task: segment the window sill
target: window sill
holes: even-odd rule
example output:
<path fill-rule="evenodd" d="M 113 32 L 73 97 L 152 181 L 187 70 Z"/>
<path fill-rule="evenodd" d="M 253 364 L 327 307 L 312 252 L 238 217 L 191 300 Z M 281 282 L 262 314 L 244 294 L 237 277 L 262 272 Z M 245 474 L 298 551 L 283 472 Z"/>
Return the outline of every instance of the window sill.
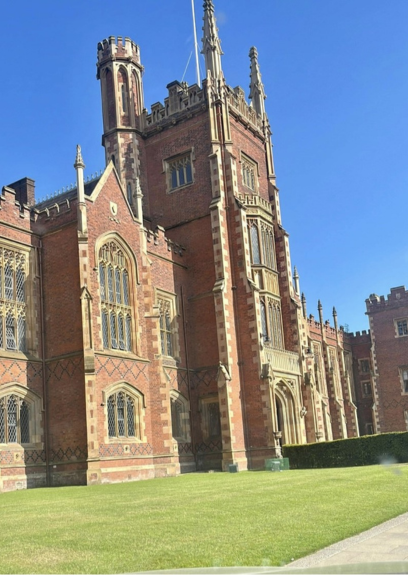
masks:
<path fill-rule="evenodd" d="M 179 186 L 175 188 L 170 189 L 166 192 L 169 194 L 171 194 L 180 190 L 182 190 L 188 187 L 193 185 L 194 183 L 194 181 L 193 181 L 191 182 L 190 182 L 181 186 Z"/>
<path fill-rule="evenodd" d="M 95 355 L 114 357 L 120 358 L 123 359 L 128 359 L 140 361 L 147 363 L 149 363 L 149 361 L 148 360 L 141 357 L 130 351 L 123 351 L 111 349 L 109 350 L 99 350 L 95 351 Z"/>

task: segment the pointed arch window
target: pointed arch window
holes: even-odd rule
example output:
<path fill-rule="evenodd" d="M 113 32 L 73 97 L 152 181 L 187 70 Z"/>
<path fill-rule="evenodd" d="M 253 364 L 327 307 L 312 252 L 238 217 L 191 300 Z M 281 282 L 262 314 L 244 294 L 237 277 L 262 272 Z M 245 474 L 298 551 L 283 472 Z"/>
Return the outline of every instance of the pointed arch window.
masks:
<path fill-rule="evenodd" d="M 26 286 L 27 268 L 28 264 L 27 255 L 11 249 L 0 247 L 0 348 L 12 351 L 26 351 Z"/>
<path fill-rule="evenodd" d="M 172 434 L 173 438 L 179 441 L 190 441 L 189 409 L 189 403 L 181 394 L 174 390 L 173 389 L 170 396 L 172 428 Z"/>
<path fill-rule="evenodd" d="M 15 443 L 26 444 L 30 443 L 30 405 L 26 400 L 15 394 L 10 394 L 0 398 L 0 443 Z"/>
<path fill-rule="evenodd" d="M 103 245 L 99 252 L 99 279 L 101 303 L 102 331 L 103 348 L 124 351 L 132 351 L 132 312 L 130 304 L 129 283 L 129 265 L 123 251 L 116 242 L 110 241 Z"/>
<path fill-rule="evenodd" d="M 107 400 L 107 420 L 108 434 L 111 439 L 131 438 L 141 440 L 143 435 L 143 397 L 137 390 L 129 391 L 129 385 L 124 386 L 113 393 L 109 394 Z"/>

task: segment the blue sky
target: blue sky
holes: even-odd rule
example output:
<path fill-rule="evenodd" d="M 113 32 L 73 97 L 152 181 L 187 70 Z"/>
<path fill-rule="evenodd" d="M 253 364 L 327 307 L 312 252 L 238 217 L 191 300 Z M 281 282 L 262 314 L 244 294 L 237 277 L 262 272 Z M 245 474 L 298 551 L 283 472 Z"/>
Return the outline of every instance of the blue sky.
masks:
<path fill-rule="evenodd" d="M 275 165 L 281 196 L 283 223 L 290 235 L 292 262 L 298 266 L 302 290 L 307 294 L 308 312 L 317 315 L 317 299 L 322 301 L 325 319 L 330 319 L 333 304 L 337 308 L 340 324 L 348 324 L 351 331 L 367 327 L 364 301 L 370 293 L 387 294 L 390 287 L 407 284 L 408 244 L 405 234 L 408 203 L 408 1 L 402 0 L 214 0 L 224 54 L 222 62 L 227 82 L 232 86 L 240 85 L 249 93 L 249 47 L 257 46 L 267 98 L 266 104 L 273 133 Z M 35 178 L 38 199 L 74 182 L 75 145 L 81 143 L 88 175 L 104 167 L 100 90 L 96 77 L 96 44 L 109 35 L 129 36 L 140 46 L 144 69 L 145 107 L 164 99 L 168 82 L 181 80 L 193 46 L 190 0 L 121 0 L 120 4 L 101 0 L 22 0 L 14 3 L 2 1 L 0 27 L 3 49 L 2 80 L 0 86 L 0 181 L 1 187 L 25 176 Z M 202 0 L 195 1 L 199 42 L 202 23 Z M 190 83 L 195 81 L 193 58 L 184 79 Z"/>

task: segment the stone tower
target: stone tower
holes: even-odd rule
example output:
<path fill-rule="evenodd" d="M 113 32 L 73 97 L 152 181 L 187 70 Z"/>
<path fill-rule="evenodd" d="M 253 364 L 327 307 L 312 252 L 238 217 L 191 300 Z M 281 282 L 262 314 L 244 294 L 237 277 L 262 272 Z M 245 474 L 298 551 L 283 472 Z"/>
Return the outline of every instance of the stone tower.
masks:
<path fill-rule="evenodd" d="M 141 195 L 139 177 L 139 142 L 143 108 L 143 91 L 142 80 L 143 68 L 141 64 L 139 48 L 131 39 L 111 36 L 98 44 L 97 77 L 101 82 L 103 121 L 103 134 L 102 143 L 105 148 L 106 164 L 113 161 L 128 200 L 136 217 L 141 218 Z"/>

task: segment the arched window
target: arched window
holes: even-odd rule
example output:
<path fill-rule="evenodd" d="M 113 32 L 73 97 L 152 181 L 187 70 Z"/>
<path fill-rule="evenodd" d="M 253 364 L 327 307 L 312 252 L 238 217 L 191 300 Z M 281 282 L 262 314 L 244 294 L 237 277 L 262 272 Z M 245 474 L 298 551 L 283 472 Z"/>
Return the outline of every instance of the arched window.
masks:
<path fill-rule="evenodd" d="M 172 432 L 173 438 L 180 441 L 190 441 L 190 436 L 189 411 L 189 406 L 188 402 L 179 392 L 173 391 L 170 396 L 171 408 Z"/>
<path fill-rule="evenodd" d="M 143 436 L 143 398 L 136 390 L 133 392 L 128 389 L 129 385 L 124 387 L 109 395 L 107 399 L 107 416 L 108 432 L 109 438 L 132 438 L 141 440 Z"/>
<path fill-rule="evenodd" d="M 0 398 L 0 443 L 16 443 L 25 444 L 30 443 L 30 405 L 26 400 L 15 394 L 10 394 Z"/>
<path fill-rule="evenodd" d="M 110 241 L 102 246 L 99 252 L 99 275 L 102 324 L 102 337 L 104 349 L 127 351 L 132 351 L 132 311 L 130 305 L 129 280 L 129 266 L 123 251 L 116 242 Z"/>
<path fill-rule="evenodd" d="M 26 291 L 25 287 L 26 281 L 27 255 L 7 248 L 0 247 L 0 348 L 15 351 L 25 351 L 26 347 Z"/>

